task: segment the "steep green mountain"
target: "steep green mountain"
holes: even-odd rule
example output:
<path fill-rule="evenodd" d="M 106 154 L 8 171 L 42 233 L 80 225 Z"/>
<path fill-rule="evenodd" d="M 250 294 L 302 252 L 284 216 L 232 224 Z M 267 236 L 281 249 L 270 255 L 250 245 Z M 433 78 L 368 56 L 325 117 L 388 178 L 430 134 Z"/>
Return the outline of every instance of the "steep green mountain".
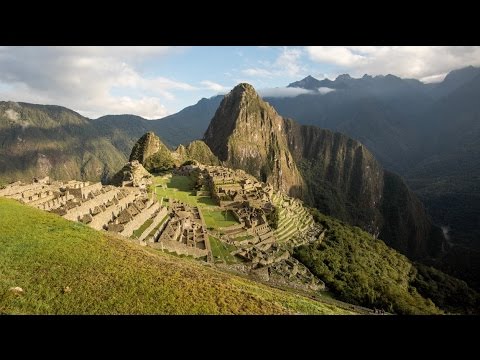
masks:
<path fill-rule="evenodd" d="M 186 161 L 190 160 L 194 160 L 207 165 L 219 165 L 220 163 L 218 159 L 204 142 L 200 140 L 194 141 L 186 146 L 181 145 L 174 151 L 169 150 L 158 137 L 152 132 L 148 132 L 141 137 L 134 145 L 130 156 L 129 161 L 138 161 L 144 166 L 147 171 L 156 172 L 166 170 L 180 165 Z"/>
<path fill-rule="evenodd" d="M 241 83 L 225 97 L 206 131 L 204 138 L 214 154 L 228 166 L 243 169 L 262 180 L 272 183 L 274 187 L 295 196 L 300 196 L 309 203 L 324 212 L 362 228 L 386 241 L 389 245 L 413 258 L 418 258 L 436 254 L 441 250 L 443 239 L 441 231 L 431 224 L 422 205 L 398 176 L 385 172 L 375 158 L 361 143 L 341 134 L 311 126 L 302 126 L 292 120 L 280 117 L 272 107 L 258 96 L 251 85 Z"/>
<path fill-rule="evenodd" d="M 134 244 L 123 238 L 104 232 L 96 231 L 80 223 L 68 221 L 56 215 L 33 208 L 8 199 L 0 198 L 0 218 L 2 222 L 0 241 L 0 314 L 205 314 L 351 314 L 352 312 L 331 304 L 313 300 L 296 294 L 276 289 L 202 265 L 196 261 L 178 257 Z"/>
<path fill-rule="evenodd" d="M 425 265 L 414 263 L 359 228 L 347 225 L 337 220 L 314 211 L 315 218 L 326 230 L 323 240 L 301 246 L 295 249 L 294 256 L 325 282 L 329 289 L 343 300 L 372 308 L 378 308 L 401 314 L 435 314 L 440 312 L 439 308 L 451 313 L 478 313 L 480 306 L 480 296 L 464 282 Z"/>
<path fill-rule="evenodd" d="M 283 191 L 293 196 L 302 196 L 304 189 L 304 183 L 288 148 L 287 139 L 284 127 L 284 121 L 269 104 L 263 101 L 250 84 L 240 84 L 233 89 L 224 99 L 215 114 L 204 136 L 205 142 L 216 156 L 228 166 L 234 168 L 241 168 L 265 182 L 271 183 L 275 188 Z"/>
<path fill-rule="evenodd" d="M 220 161 L 212 152 L 208 146 L 204 142 L 200 140 L 190 142 L 184 150 L 179 147 L 183 146 L 181 145 L 176 149 L 175 153 L 177 153 L 180 161 L 183 162 L 190 160 L 195 160 L 203 164 L 212 165 L 220 165 Z"/>
<path fill-rule="evenodd" d="M 121 152 L 105 137 L 99 135 L 92 121 L 68 109 L 58 106 L 26 104 L 28 103 L 0 102 L 0 181 L 30 180 L 34 177 L 50 176 L 56 179 L 74 179 L 95 180 L 106 179 L 119 169 L 127 160 L 126 156 Z"/>
<path fill-rule="evenodd" d="M 153 132 L 148 132 L 139 139 L 133 148 L 129 160 L 130 162 L 136 160 L 140 162 L 144 166 L 147 171 L 155 172 L 172 168 L 175 163 L 170 151 Z"/>

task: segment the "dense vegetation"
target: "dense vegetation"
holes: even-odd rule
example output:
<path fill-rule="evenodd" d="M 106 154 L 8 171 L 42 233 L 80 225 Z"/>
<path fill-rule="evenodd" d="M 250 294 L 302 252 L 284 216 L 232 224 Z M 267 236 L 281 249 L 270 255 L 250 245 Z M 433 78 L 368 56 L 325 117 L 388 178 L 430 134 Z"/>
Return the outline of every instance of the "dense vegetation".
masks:
<path fill-rule="evenodd" d="M 474 313 L 478 314 L 480 307 L 480 298 L 478 294 L 468 286 L 465 282 L 444 273 L 434 268 L 416 262 L 417 273 L 415 278 L 412 283 L 421 294 L 430 298 L 440 307 L 452 313 Z"/>
<path fill-rule="evenodd" d="M 278 208 L 279 207 L 274 207 L 272 211 L 267 215 L 267 220 L 271 228 L 276 230 L 278 227 L 280 219 L 280 212 Z"/>
<path fill-rule="evenodd" d="M 152 172 L 159 172 L 167 170 L 173 168 L 175 164 L 169 151 L 160 151 L 149 157 L 145 161 L 144 166 L 147 171 Z"/>
<path fill-rule="evenodd" d="M 218 158 L 214 155 L 208 146 L 204 142 L 200 140 L 190 142 L 185 149 L 184 154 L 183 153 L 185 159 L 189 159 L 194 160 L 206 165 L 220 165 Z"/>
<path fill-rule="evenodd" d="M 289 313 L 342 314 L 350 312 L 332 305 L 315 301 L 211 269 L 192 260 L 172 256 L 152 249 L 140 247 L 123 238 L 96 231 L 82 224 L 68 221 L 58 216 L 23 205 L 15 201 L 0 198 L 0 217 L 2 225 L 0 229 L 0 314 L 276 314 Z M 16 293 L 10 289 L 20 287 L 24 293 Z"/>
<path fill-rule="evenodd" d="M 339 221 L 312 210 L 315 220 L 322 224 L 327 230 L 324 241 L 302 246 L 295 250 L 294 256 L 303 263 L 316 275 L 323 280 L 330 289 L 342 299 L 346 301 L 370 307 L 374 307 L 401 314 L 436 314 L 441 313 L 440 307 L 448 311 L 455 311 L 470 312 L 475 311 L 475 305 L 478 300 L 478 295 L 463 282 L 444 274 L 437 270 L 423 267 L 418 268 L 404 256 L 385 245 L 383 241 L 375 239 L 367 233 L 356 227 L 345 225 Z"/>

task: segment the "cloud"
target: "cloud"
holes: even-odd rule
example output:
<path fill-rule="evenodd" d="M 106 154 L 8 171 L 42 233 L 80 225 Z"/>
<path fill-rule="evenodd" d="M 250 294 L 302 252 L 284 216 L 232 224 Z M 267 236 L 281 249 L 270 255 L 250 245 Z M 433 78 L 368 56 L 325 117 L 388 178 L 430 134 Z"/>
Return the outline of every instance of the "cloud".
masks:
<path fill-rule="evenodd" d="M 422 79 L 418 79 L 424 83 L 435 83 L 443 81 L 446 76 L 449 73 L 443 73 L 441 74 L 433 75 L 421 78 Z"/>
<path fill-rule="evenodd" d="M 303 53 L 302 49 L 283 47 L 274 62 L 262 60 L 258 61 L 263 67 L 252 67 L 241 70 L 242 74 L 247 76 L 264 78 L 285 77 L 293 78 L 304 75 L 306 72 L 305 68 L 301 61 Z"/>
<path fill-rule="evenodd" d="M 248 68 L 243 70 L 242 71 L 242 72 L 244 75 L 257 77 L 271 77 L 275 75 L 270 71 L 265 69 L 259 68 Z"/>
<path fill-rule="evenodd" d="M 203 80 L 205 81 L 201 81 L 201 83 L 206 89 L 218 92 L 220 93 L 224 93 L 228 91 L 229 89 L 229 88 L 214 82 L 207 80 Z"/>
<path fill-rule="evenodd" d="M 265 88 L 261 89 L 258 89 L 258 93 L 263 97 L 295 97 L 304 94 L 314 94 L 315 92 L 310 90 L 299 88 Z"/>
<path fill-rule="evenodd" d="M 422 79 L 428 82 L 440 81 L 449 71 L 471 65 L 480 67 L 480 47 L 476 46 L 463 47 L 459 46 L 361 46 L 339 47 L 311 46 L 306 48 L 306 52 L 312 61 L 326 65 L 333 65 L 338 73 L 348 72 L 353 76 L 359 77 L 366 73 L 372 75 L 393 74 L 400 77 Z"/>
<path fill-rule="evenodd" d="M 331 88 L 325 87 L 320 87 L 319 89 L 318 87 L 318 92 L 322 95 L 335 91 L 336 90 Z"/>
<path fill-rule="evenodd" d="M 343 47 L 314 46 L 310 46 L 312 47 L 307 47 L 307 51 L 311 59 L 318 62 L 325 63 L 333 63 L 338 65 L 347 66 L 351 66 L 365 61 L 366 57 L 358 54 L 354 54 L 350 49 Z"/>
<path fill-rule="evenodd" d="M 147 77 L 138 70 L 143 62 L 151 58 L 155 59 L 184 51 L 184 48 L 160 47 L 5 47 L 0 49 L 0 97 L 9 100 L 62 105 L 77 111 L 86 116 L 95 117 L 107 114 L 132 113 L 150 118 L 161 117 L 169 114 L 164 103 L 175 99 L 174 90 L 192 91 L 198 89 L 187 83 L 160 76 Z"/>
<path fill-rule="evenodd" d="M 336 90 L 325 87 L 318 88 L 318 92 L 311 90 L 300 88 L 281 88 L 277 87 L 275 88 L 262 88 L 258 89 L 258 93 L 263 97 L 279 97 L 283 98 L 288 97 L 295 97 L 300 95 L 309 94 L 318 94 L 323 95 Z"/>
<path fill-rule="evenodd" d="M 297 76 L 303 71 L 302 66 L 299 61 L 302 54 L 302 51 L 299 49 L 290 49 L 284 48 L 282 52 L 275 62 L 274 67 L 279 69 L 280 73 L 283 73 L 291 77 Z"/>

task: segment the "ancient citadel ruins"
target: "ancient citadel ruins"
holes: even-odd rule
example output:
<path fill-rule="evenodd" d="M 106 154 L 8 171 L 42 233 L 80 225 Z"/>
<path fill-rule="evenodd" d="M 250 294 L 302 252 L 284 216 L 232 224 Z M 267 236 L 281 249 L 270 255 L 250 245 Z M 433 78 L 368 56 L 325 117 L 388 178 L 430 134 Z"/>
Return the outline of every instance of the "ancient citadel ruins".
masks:
<path fill-rule="evenodd" d="M 217 263 L 218 259 L 213 257 L 209 234 L 236 249 L 230 253 L 238 260 L 238 264 L 231 264 L 228 268 L 252 275 L 264 281 L 270 281 L 303 289 L 315 290 L 324 288 L 324 284 L 304 266 L 291 256 L 291 251 L 294 246 L 323 237 L 325 232 L 315 223 L 300 201 L 274 191 L 270 185 L 260 182 L 243 171 L 217 166 L 206 166 L 197 163 L 183 166 L 174 170 L 175 175 L 194 177 L 196 196 L 210 196 L 222 211 L 231 212 L 237 224 L 221 228 L 207 228 L 202 212 L 198 207 L 189 205 L 174 199 L 157 199 L 154 191 L 148 191 L 152 183 L 149 175 L 137 161 L 125 165 L 117 186 L 71 180 L 67 182 L 52 181 L 48 178 L 36 179 L 30 184 L 15 182 L 0 189 L 0 196 L 16 199 L 28 205 L 57 214 L 71 221 L 78 221 L 96 229 L 118 234 L 141 245 L 203 260 L 209 263 Z M 272 213 L 278 212 L 277 224 L 272 223 Z"/>

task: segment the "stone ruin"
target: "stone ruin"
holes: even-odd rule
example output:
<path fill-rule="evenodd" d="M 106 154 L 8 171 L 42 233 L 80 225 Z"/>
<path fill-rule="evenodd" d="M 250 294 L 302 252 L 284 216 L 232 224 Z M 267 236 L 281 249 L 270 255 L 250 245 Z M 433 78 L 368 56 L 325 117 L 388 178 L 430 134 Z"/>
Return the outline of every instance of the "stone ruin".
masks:
<path fill-rule="evenodd" d="M 193 207 L 178 201 L 170 200 L 170 207 L 171 215 L 164 224 L 163 229 L 149 238 L 147 245 L 158 249 L 171 251 L 180 254 L 188 255 L 197 258 L 206 257 L 207 261 L 212 261 L 212 254 L 207 232 L 205 222 L 201 213 L 197 207 Z"/>
<path fill-rule="evenodd" d="M 305 290 L 320 290 L 325 288 L 323 282 L 315 277 L 306 267 L 291 256 L 291 248 L 301 243 L 305 235 L 309 239 L 318 237 L 318 232 L 312 231 L 313 218 L 306 213 L 301 201 L 282 195 L 276 194 L 282 200 L 278 202 L 281 211 L 286 212 L 287 216 L 294 218 L 295 213 L 301 210 L 308 221 L 300 227 L 295 227 L 296 234 L 289 235 L 286 243 L 279 243 L 274 230 L 268 225 L 267 216 L 276 206 L 273 202 L 274 192 L 272 186 L 260 182 L 244 172 L 216 166 L 191 166 L 187 169 L 180 168 L 176 170 L 179 175 L 190 175 L 197 169 L 197 196 L 210 195 L 224 211 L 231 211 L 238 224 L 218 229 L 222 232 L 221 240 L 233 245 L 238 249 L 230 253 L 244 261 L 241 267 L 242 271 L 262 280 Z M 171 236 L 178 236 L 171 230 Z"/>
<path fill-rule="evenodd" d="M 123 187 L 127 186 L 132 187 L 137 187 L 141 189 L 146 189 L 152 182 L 151 178 L 153 177 L 143 166 L 137 159 L 133 161 L 129 162 L 118 172 L 112 177 L 111 183 L 116 186 Z"/>
<path fill-rule="evenodd" d="M 81 222 L 95 229 L 114 232 L 148 246 L 159 249 L 213 261 L 206 225 L 202 215 L 198 208 L 170 199 L 169 208 L 163 206 L 145 192 L 151 177 L 143 173 L 141 168 L 134 162 L 127 164 L 121 178 L 120 187 L 80 181 L 56 182 L 48 178 L 36 179 L 30 184 L 19 182 L 9 184 L 0 190 L 0 196 L 12 198 L 43 210 L 55 213 L 69 220 Z M 302 227 L 295 227 L 297 234 L 288 237 L 287 242 L 279 243 L 276 230 L 271 229 L 267 221 L 267 215 L 276 205 L 289 217 L 293 217 L 296 212 L 305 210 L 300 201 L 273 192 L 271 186 L 264 184 L 242 171 L 237 171 L 216 166 L 204 166 L 200 164 L 183 167 L 176 170 L 183 175 L 191 175 L 193 171 L 197 176 L 197 195 L 218 198 L 224 194 L 230 197 L 229 202 L 224 204 L 223 208 L 231 212 L 239 224 L 221 229 L 223 233 L 221 240 L 233 245 L 238 249 L 231 254 L 244 260 L 244 268 L 246 272 L 262 280 L 309 290 L 323 289 L 324 285 L 290 255 L 291 247 L 321 238 L 326 234 L 320 225 L 313 226 L 309 223 Z M 136 233 L 145 226 L 141 234 Z"/>
<path fill-rule="evenodd" d="M 117 187 L 109 185 L 105 186 L 98 182 L 94 183 L 73 180 L 67 182 L 51 181 L 47 178 L 41 180 L 35 179 L 30 185 L 19 182 L 12 183 L 0 190 L 0 196 L 16 199 L 28 205 L 57 214 L 68 220 L 81 222 L 97 230 L 106 230 L 115 232 L 128 238 L 132 236 L 133 232 L 142 226 L 147 220 L 152 219 L 152 224 L 139 237 L 139 242 L 147 237 L 167 214 L 167 207 L 161 207 L 158 201 L 148 196 L 144 190 L 138 187 Z"/>

